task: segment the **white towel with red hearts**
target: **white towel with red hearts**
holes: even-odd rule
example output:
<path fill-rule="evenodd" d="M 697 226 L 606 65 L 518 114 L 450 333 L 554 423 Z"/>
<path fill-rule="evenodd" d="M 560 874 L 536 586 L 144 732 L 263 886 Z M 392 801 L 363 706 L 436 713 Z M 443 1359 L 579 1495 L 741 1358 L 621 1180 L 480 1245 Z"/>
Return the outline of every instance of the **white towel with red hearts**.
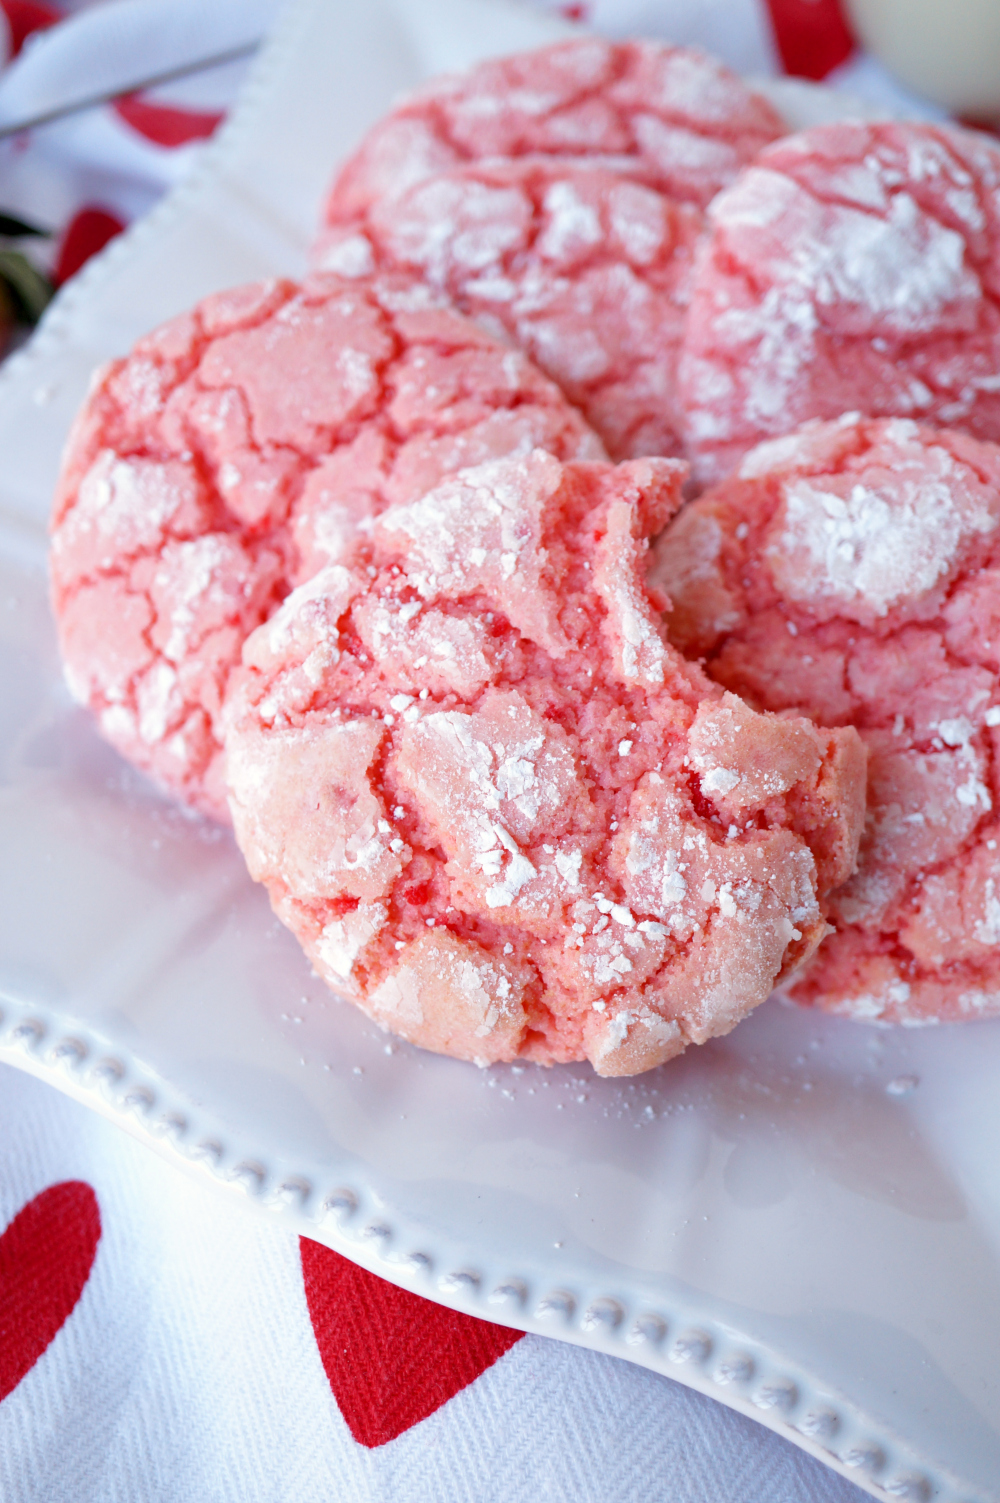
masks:
<path fill-rule="evenodd" d="M 863 1503 L 861 1491 L 778 1436 L 710 1399 L 625 1361 L 455 1314 L 392 1286 L 198 1184 L 86 1108 L 8 1066 L 0 1066 L 0 1461 L 0 1499 L 12 1503 L 527 1503 Z"/>

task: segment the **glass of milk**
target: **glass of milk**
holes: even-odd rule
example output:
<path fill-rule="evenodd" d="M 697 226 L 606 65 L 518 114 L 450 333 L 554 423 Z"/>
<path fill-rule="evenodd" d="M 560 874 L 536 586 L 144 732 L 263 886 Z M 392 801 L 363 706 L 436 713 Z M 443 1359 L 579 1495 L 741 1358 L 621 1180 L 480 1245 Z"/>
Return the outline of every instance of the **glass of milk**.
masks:
<path fill-rule="evenodd" d="M 857 37 L 904 85 L 966 119 L 1000 124 L 1000 0 L 902 0 L 847 0 L 847 6 Z"/>

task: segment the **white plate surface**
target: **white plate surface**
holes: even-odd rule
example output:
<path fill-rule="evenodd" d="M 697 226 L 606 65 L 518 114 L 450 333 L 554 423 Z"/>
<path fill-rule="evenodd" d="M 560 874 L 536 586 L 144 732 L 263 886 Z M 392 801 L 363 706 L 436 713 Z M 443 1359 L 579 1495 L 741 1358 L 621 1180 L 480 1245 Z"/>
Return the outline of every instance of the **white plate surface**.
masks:
<path fill-rule="evenodd" d="M 1000 1024 L 881 1032 L 768 1004 L 730 1036 L 630 1083 L 598 1080 L 582 1068 L 468 1067 L 392 1042 L 319 985 L 247 876 L 228 834 L 180 814 L 106 748 L 62 688 L 46 596 L 44 523 L 61 444 L 92 367 L 207 291 L 259 275 L 299 271 L 330 166 L 399 89 L 435 70 L 559 35 L 559 23 L 471 0 L 381 0 L 301 0 L 288 11 L 240 108 L 186 186 L 89 268 L 58 301 L 36 339 L 0 373 L 0 751 L 0 1058 L 40 1075 L 214 1183 L 394 1280 L 458 1308 L 621 1355 L 677 1377 L 768 1423 L 878 1496 L 974 1503 L 1000 1500 L 1000 1173 Z M 846 108 L 821 92 L 786 84 L 775 94 L 801 120 Z"/>

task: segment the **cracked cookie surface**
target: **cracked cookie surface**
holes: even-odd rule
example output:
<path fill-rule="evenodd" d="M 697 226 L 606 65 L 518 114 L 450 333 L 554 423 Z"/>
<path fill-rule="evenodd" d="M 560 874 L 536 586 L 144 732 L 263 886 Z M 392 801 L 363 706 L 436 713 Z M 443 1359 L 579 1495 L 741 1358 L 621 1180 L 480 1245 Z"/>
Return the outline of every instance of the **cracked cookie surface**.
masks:
<path fill-rule="evenodd" d="M 563 464 L 541 451 L 468 469 L 414 501 L 380 513 L 354 566 L 332 565 L 301 586 L 248 641 L 225 708 L 227 772 L 236 835 L 251 870 L 322 976 L 384 1026 L 425 1047 L 481 1062 L 525 1057 L 547 1063 L 587 1058 L 602 1075 L 633 1075 L 734 1026 L 824 934 L 819 898 L 853 870 L 863 801 L 863 751 L 854 731 L 822 731 L 806 720 L 755 714 L 665 643 L 657 607 L 644 587 L 646 541 L 678 506 L 685 466 L 671 460 Z"/>
<path fill-rule="evenodd" d="M 424 177 L 407 191 L 374 202 L 364 216 L 329 228 L 316 250 L 316 264 L 402 271 L 418 275 L 444 293 L 459 310 L 506 337 L 531 356 L 583 413 L 615 460 L 649 454 L 669 456 L 681 453 L 676 368 L 688 302 L 694 252 L 705 222 L 701 211 L 621 174 L 552 157 L 529 156 L 515 161 L 473 163 Z"/>
<path fill-rule="evenodd" d="M 1000 448 L 956 433 L 920 427 L 909 421 L 847 419 L 806 424 L 795 434 L 763 444 L 746 456 L 738 473 L 693 502 L 663 534 L 652 576 L 674 604 L 666 619 L 670 640 L 702 660 L 712 678 L 761 709 L 803 713 L 826 725 L 855 725 L 869 749 L 868 811 L 857 873 L 826 901 L 836 931 L 787 989 L 795 999 L 852 1016 L 911 1024 L 1000 1014 L 1000 539 Z"/>
<path fill-rule="evenodd" d="M 463 466 L 541 445 L 562 458 L 603 456 L 602 446 L 558 390 L 523 357 L 447 307 L 441 298 L 406 277 L 352 280 L 317 273 L 302 285 L 277 280 L 218 294 L 140 341 L 131 354 L 100 371 L 68 442 L 54 506 L 51 557 L 53 596 L 67 678 L 75 698 L 93 708 L 104 734 L 122 753 L 181 798 L 214 817 L 229 818 L 221 776 L 218 717 L 227 682 L 247 635 L 276 609 L 291 587 L 332 559 L 351 556 L 359 532 L 380 509 L 408 500 Z"/>
<path fill-rule="evenodd" d="M 996 441 L 1000 430 L 1000 147 L 984 136 L 953 127 L 915 122 L 825 124 L 775 143 L 710 207 L 708 236 L 699 257 L 679 375 L 687 449 L 702 484 L 723 479 L 751 446 L 814 418 L 832 419 L 855 409 L 874 417 L 905 417 Z"/>
<path fill-rule="evenodd" d="M 437 79 L 410 95 L 374 127 L 341 170 L 331 190 L 325 211 L 328 224 L 363 216 L 378 199 L 390 199 L 430 174 L 471 162 L 533 154 L 604 162 L 682 201 L 704 206 L 767 144 L 788 129 L 771 105 L 716 59 L 696 49 L 648 41 L 615 42 L 588 36 L 485 62 L 465 72 Z"/>

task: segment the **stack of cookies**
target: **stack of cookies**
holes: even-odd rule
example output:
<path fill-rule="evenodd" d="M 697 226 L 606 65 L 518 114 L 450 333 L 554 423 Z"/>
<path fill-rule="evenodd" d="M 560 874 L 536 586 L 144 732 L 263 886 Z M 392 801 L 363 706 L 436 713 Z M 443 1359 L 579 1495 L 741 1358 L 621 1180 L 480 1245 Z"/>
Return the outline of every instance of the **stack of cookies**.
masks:
<path fill-rule="evenodd" d="M 791 135 L 770 105 L 717 62 L 691 49 L 581 38 L 432 83 L 378 124 L 334 181 L 306 281 L 264 283 L 209 298 L 99 373 L 67 447 L 53 515 L 52 587 L 69 685 L 121 752 L 187 805 L 231 824 L 250 871 L 326 981 L 394 1034 L 474 1062 L 589 1060 L 600 1075 L 634 1075 L 730 1029 L 778 986 L 796 1001 L 861 1018 L 912 1024 L 1000 1014 L 1000 779 L 994 755 L 1000 711 L 1000 148 L 971 132 L 919 123 L 834 124 Z"/>

